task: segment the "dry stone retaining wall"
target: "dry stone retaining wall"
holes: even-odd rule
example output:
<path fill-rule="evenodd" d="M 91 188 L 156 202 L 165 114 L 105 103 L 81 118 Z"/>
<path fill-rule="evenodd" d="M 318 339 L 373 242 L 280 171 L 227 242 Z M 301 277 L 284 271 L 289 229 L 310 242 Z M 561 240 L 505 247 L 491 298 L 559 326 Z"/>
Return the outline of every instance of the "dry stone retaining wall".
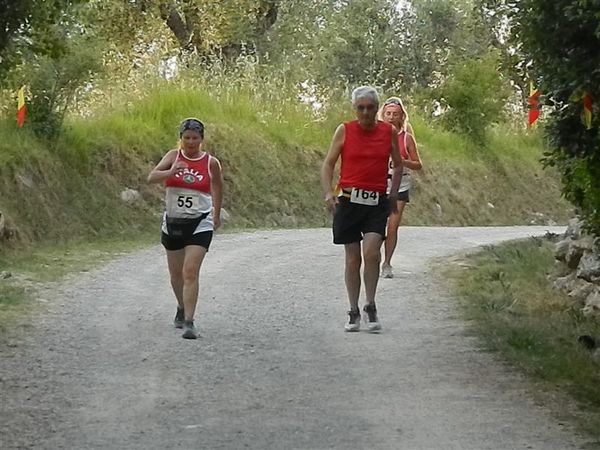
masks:
<path fill-rule="evenodd" d="M 583 223 L 577 219 L 572 219 L 569 223 L 563 239 L 555 245 L 555 258 L 569 269 L 567 274 L 556 279 L 554 283 L 554 288 L 566 291 L 570 297 L 580 304 L 584 314 L 600 318 L 600 237 L 596 237 L 586 234 L 583 230 Z"/>

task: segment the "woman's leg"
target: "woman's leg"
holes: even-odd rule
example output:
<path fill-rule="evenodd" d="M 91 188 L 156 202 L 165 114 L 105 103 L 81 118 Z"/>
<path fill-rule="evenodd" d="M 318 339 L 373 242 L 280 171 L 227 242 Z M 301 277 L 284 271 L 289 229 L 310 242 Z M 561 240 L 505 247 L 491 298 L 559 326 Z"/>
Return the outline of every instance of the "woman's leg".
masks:
<path fill-rule="evenodd" d="M 178 308 L 184 309 L 183 294 L 183 269 L 185 254 L 185 249 L 181 249 L 179 250 L 167 250 L 166 252 L 171 285 L 178 304 Z"/>
<path fill-rule="evenodd" d="M 391 260 L 397 244 L 397 234 L 406 202 L 404 201 L 398 201 L 397 204 L 398 205 L 397 212 L 390 214 L 387 225 L 386 234 L 386 238 L 384 244 L 384 259 L 383 266 L 391 266 Z"/>
<path fill-rule="evenodd" d="M 198 298 L 199 286 L 199 271 L 204 258 L 207 252 L 206 248 L 199 245 L 189 245 L 185 247 L 185 254 L 182 271 L 183 281 L 183 285 L 182 294 L 185 313 L 185 322 L 193 321 Z"/>

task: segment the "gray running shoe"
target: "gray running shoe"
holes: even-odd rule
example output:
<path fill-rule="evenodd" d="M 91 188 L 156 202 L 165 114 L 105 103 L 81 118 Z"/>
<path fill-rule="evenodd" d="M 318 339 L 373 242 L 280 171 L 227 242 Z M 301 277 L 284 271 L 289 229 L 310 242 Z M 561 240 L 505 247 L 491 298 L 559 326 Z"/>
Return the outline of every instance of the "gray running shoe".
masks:
<path fill-rule="evenodd" d="M 392 266 L 391 265 L 383 264 L 381 268 L 381 277 L 386 278 L 394 278 Z"/>
<path fill-rule="evenodd" d="M 375 332 L 381 330 L 381 325 L 378 319 L 376 306 L 373 302 L 373 304 L 367 304 L 363 309 L 365 313 L 367 313 L 368 318 L 367 319 L 367 326 L 369 332 Z"/>
<path fill-rule="evenodd" d="M 179 307 L 178 306 L 176 315 L 173 322 L 174 323 L 174 327 L 179 329 L 183 328 L 184 322 L 184 309 Z"/>
<path fill-rule="evenodd" d="M 184 339 L 197 339 L 198 337 L 198 332 L 195 326 L 193 321 L 185 321 L 183 325 L 183 331 L 184 329 L 182 336 Z"/>
<path fill-rule="evenodd" d="M 360 324 L 361 316 L 359 310 L 351 310 L 348 312 L 349 318 L 349 320 L 347 324 L 345 324 L 345 331 L 350 332 L 356 332 L 360 330 Z"/>

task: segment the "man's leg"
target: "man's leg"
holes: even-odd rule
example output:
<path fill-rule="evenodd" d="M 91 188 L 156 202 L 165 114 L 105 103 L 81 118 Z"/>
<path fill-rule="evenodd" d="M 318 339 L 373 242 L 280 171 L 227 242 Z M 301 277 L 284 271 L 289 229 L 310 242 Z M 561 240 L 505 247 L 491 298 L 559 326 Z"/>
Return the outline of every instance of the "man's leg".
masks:
<path fill-rule="evenodd" d="M 363 241 L 364 273 L 364 279 L 366 295 L 366 300 L 367 304 L 375 304 L 375 297 L 379 275 L 379 266 L 381 258 L 381 247 L 383 240 L 382 234 L 369 232 L 364 234 Z"/>
<path fill-rule="evenodd" d="M 366 303 L 364 310 L 367 314 L 367 324 L 369 332 L 378 332 L 381 328 L 378 318 L 375 302 L 375 297 L 379 275 L 379 266 L 381 258 L 381 245 L 384 237 L 378 233 L 371 232 L 364 235 L 363 248 L 364 262 L 365 260 L 364 271 L 364 277 L 366 296 Z"/>
<path fill-rule="evenodd" d="M 360 271 L 361 265 L 361 246 L 360 242 L 354 242 L 356 243 L 345 244 L 345 282 L 351 310 L 357 311 L 361 285 Z"/>

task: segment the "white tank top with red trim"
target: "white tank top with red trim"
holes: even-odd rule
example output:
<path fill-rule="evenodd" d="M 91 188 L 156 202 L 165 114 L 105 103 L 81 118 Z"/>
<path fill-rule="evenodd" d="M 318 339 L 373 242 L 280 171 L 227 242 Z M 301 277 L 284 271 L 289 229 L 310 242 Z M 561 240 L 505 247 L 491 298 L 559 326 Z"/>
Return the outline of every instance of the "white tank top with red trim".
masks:
<path fill-rule="evenodd" d="M 168 178 L 165 182 L 166 189 L 165 200 L 165 210 L 162 223 L 162 231 L 168 234 L 166 223 L 166 216 L 177 218 L 196 218 L 208 212 L 207 217 L 201 221 L 194 232 L 194 234 L 205 231 L 212 231 L 214 227 L 212 210 L 213 206 L 210 184 L 211 179 L 210 168 L 211 157 L 207 152 L 198 158 L 188 158 L 179 149 L 176 161 L 183 161 L 188 165 L 182 172 Z"/>

